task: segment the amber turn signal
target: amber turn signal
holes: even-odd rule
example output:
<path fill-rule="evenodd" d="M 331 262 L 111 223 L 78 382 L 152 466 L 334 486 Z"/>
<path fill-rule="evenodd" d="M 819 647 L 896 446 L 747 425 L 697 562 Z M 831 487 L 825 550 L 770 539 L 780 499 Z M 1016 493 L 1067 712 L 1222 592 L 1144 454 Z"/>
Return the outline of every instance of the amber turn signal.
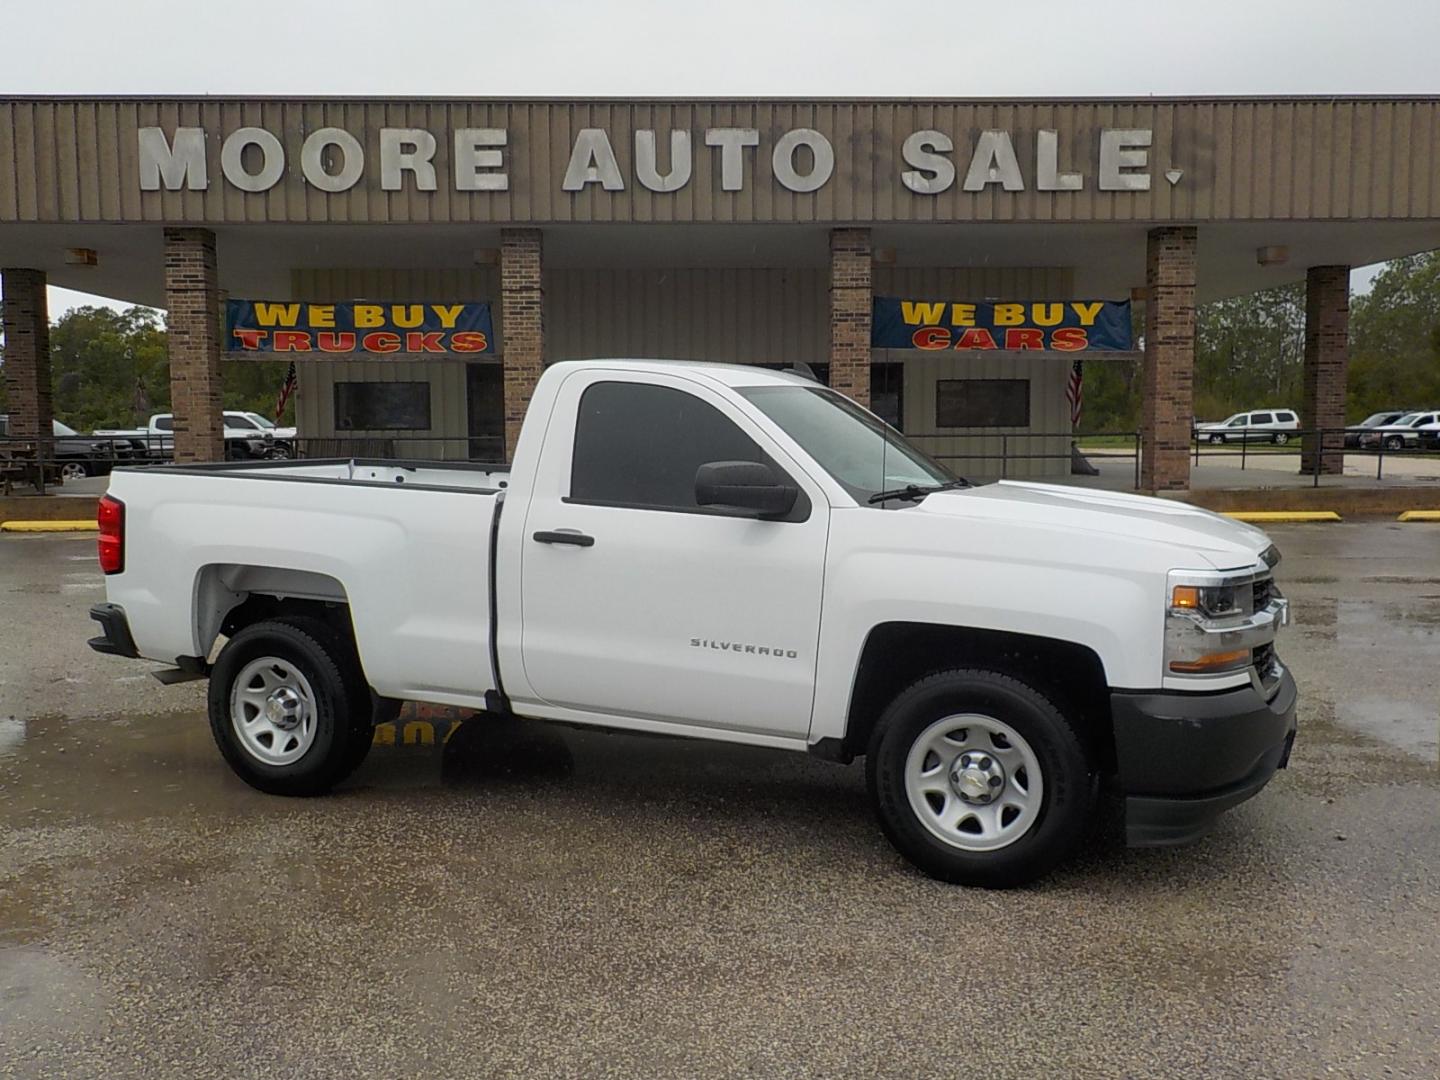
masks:
<path fill-rule="evenodd" d="M 1178 585 L 1173 588 L 1172 601 L 1172 607 L 1178 609 L 1200 610 L 1200 587 L 1191 585 Z"/>
<path fill-rule="evenodd" d="M 1217 672 L 1245 666 L 1250 660 L 1250 649 L 1241 649 L 1226 652 L 1209 654 L 1193 660 L 1183 661 L 1171 661 L 1169 667 L 1172 672 L 1184 674 L 1200 674 Z"/>

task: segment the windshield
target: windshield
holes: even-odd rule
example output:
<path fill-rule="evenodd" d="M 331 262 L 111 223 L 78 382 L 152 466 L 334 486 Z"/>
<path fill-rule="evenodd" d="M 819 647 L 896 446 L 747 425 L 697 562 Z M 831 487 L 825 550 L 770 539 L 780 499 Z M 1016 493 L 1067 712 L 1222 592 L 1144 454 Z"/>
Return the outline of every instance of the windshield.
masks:
<path fill-rule="evenodd" d="M 271 421 L 259 414 L 255 413 L 244 413 L 245 416 L 262 429 L 274 429 L 276 425 Z"/>
<path fill-rule="evenodd" d="M 788 434 L 861 504 L 879 493 L 913 486 L 925 488 L 957 483 L 957 477 L 904 439 L 903 435 L 842 395 L 823 387 L 769 386 L 741 388 L 737 390 Z"/>
<path fill-rule="evenodd" d="M 53 434 L 64 437 L 74 437 L 79 433 L 57 420 L 52 422 L 53 428 Z"/>
<path fill-rule="evenodd" d="M 1421 413 L 1409 413 L 1401 416 L 1391 423 L 1396 426 L 1408 426 L 1414 423 Z"/>
<path fill-rule="evenodd" d="M 1395 419 L 1397 414 L 1391 413 L 1377 413 L 1370 416 L 1361 422 L 1360 426 L 1365 427 L 1372 427 L 1391 422 Z"/>

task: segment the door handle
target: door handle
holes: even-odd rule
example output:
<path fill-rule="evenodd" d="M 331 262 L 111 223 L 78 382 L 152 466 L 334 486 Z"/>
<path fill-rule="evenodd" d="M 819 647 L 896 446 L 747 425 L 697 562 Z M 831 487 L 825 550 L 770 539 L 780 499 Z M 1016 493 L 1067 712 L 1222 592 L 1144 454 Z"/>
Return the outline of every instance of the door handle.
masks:
<path fill-rule="evenodd" d="M 549 544 L 562 544 L 583 547 L 589 547 L 594 545 L 595 541 L 592 536 L 573 530 L 556 530 L 554 531 L 538 531 L 533 534 L 533 539 L 538 542 Z"/>

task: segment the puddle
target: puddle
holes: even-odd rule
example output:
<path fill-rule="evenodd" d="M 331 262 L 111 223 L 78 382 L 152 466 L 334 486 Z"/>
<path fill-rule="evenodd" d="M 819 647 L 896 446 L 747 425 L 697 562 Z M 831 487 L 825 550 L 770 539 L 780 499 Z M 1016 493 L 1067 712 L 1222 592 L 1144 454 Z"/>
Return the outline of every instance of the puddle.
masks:
<path fill-rule="evenodd" d="M 7 756 L 13 754 L 21 747 L 25 740 L 26 726 L 24 721 L 12 718 L 0 718 L 0 757 Z"/>
<path fill-rule="evenodd" d="M 1368 697 L 1336 703 L 1335 718 L 1339 724 L 1371 735 L 1388 744 L 1418 755 L 1434 763 L 1440 756 L 1440 705 L 1401 701 L 1382 697 Z"/>

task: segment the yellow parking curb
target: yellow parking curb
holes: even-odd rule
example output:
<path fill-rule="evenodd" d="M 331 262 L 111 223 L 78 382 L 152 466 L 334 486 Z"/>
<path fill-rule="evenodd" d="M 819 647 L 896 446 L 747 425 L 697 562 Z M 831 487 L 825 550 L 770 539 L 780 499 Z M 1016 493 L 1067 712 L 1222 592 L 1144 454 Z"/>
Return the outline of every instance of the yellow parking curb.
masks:
<path fill-rule="evenodd" d="M 1398 522 L 1440 522 L 1440 510 L 1409 510 L 1401 513 L 1398 517 Z"/>
<path fill-rule="evenodd" d="M 1224 512 L 1224 516 L 1237 520 L 1254 523 L 1289 523 L 1342 521 L 1341 515 L 1333 511 L 1233 511 Z"/>
<path fill-rule="evenodd" d="M 0 523 L 0 531 L 13 532 L 28 532 L 32 533 L 55 532 L 95 531 L 99 528 L 95 520 L 59 520 L 53 521 L 41 520 L 39 521 L 9 521 Z"/>

